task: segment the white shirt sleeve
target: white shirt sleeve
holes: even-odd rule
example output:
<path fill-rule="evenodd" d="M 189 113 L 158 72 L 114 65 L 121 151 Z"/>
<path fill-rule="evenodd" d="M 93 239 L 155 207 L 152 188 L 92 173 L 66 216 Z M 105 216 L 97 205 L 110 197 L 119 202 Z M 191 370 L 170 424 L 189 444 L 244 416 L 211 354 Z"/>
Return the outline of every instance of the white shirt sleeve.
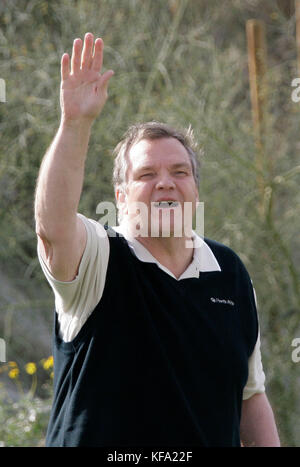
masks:
<path fill-rule="evenodd" d="M 259 335 L 253 352 L 248 361 L 249 372 L 246 386 L 244 387 L 243 396 L 243 400 L 249 399 L 251 397 L 255 394 L 261 393 L 265 393 L 265 375 L 263 369 L 261 356 L 260 345 L 260 335 Z"/>
<path fill-rule="evenodd" d="M 87 234 L 87 240 L 85 249 L 80 264 L 77 276 L 73 280 L 68 282 L 60 281 L 54 278 L 42 258 L 38 249 L 38 256 L 43 271 L 55 295 L 55 308 L 58 315 L 60 334 L 61 338 L 66 342 L 70 342 L 78 333 L 100 300 L 102 296 L 104 288 L 109 256 L 109 242 L 107 234 L 103 226 L 95 220 L 89 219 L 79 213 L 78 215 L 84 223 Z"/>
<path fill-rule="evenodd" d="M 260 333 L 259 331 L 256 344 L 253 352 L 248 361 L 248 380 L 243 392 L 243 400 L 247 400 L 255 394 L 261 393 L 265 393 L 265 375 L 263 369 L 260 347 Z M 256 308 L 258 308 L 256 292 L 253 286 L 253 291 L 255 300 Z"/>

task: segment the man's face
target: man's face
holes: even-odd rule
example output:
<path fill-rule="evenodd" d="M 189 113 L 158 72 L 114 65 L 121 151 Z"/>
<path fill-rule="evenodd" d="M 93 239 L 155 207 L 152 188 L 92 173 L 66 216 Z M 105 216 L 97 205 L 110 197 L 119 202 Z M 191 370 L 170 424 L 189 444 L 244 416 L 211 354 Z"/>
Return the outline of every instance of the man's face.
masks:
<path fill-rule="evenodd" d="M 198 200 L 198 192 L 194 178 L 190 158 L 184 146 L 175 138 L 168 137 L 152 140 L 143 139 L 134 145 L 129 152 L 129 163 L 127 173 L 127 183 L 124 195 L 118 196 L 124 213 L 131 224 L 137 224 L 137 203 L 143 203 L 144 208 L 140 211 L 139 224 L 144 233 L 142 236 L 183 236 L 184 232 L 184 224 L 187 220 L 187 216 L 192 217 Z M 181 235 L 176 235 L 176 225 L 180 227 Z M 166 229 L 169 235 L 163 233 Z M 151 225 L 154 230 L 151 231 Z"/>

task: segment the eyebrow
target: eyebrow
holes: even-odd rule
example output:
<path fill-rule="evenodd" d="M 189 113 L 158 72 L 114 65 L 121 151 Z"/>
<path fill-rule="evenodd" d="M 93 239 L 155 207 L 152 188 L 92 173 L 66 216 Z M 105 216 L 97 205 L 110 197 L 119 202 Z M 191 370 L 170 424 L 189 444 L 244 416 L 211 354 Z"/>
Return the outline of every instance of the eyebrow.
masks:
<path fill-rule="evenodd" d="M 181 162 L 183 163 L 177 163 L 170 165 L 171 169 L 184 168 L 191 170 L 192 170 L 191 165 L 185 162 Z M 155 166 L 148 165 L 146 166 L 141 166 L 136 168 L 136 172 L 138 172 L 150 170 L 155 170 Z"/>
<path fill-rule="evenodd" d="M 191 165 L 185 162 L 186 163 L 177 163 L 170 166 L 175 169 L 178 168 L 187 168 L 191 170 Z"/>
<path fill-rule="evenodd" d="M 150 170 L 154 170 L 154 166 L 140 166 L 138 167 L 137 167 L 135 171 L 137 172 Z"/>

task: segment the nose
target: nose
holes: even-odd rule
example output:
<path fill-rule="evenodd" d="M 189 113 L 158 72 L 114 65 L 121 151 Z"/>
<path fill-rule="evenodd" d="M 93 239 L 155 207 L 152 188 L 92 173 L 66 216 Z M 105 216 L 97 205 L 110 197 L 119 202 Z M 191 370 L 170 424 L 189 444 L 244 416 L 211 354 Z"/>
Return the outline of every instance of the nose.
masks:
<path fill-rule="evenodd" d="M 160 175 L 158 180 L 156 184 L 156 188 L 160 190 L 165 189 L 173 189 L 175 188 L 175 184 L 172 178 L 169 174 L 164 174 Z"/>

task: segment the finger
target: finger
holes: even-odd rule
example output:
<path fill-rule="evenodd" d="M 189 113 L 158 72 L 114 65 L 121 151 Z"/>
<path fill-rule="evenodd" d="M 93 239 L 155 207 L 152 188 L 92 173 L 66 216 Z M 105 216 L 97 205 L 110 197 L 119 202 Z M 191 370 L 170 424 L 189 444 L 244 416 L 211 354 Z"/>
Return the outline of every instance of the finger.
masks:
<path fill-rule="evenodd" d="M 81 58 L 82 44 L 82 40 L 79 38 L 74 40 L 73 45 L 72 55 L 71 62 L 71 70 L 73 74 L 79 71 L 80 70 Z"/>
<path fill-rule="evenodd" d="M 86 69 L 90 68 L 90 64 L 92 59 L 93 39 L 93 34 L 91 33 L 86 33 L 84 41 L 84 45 L 82 53 L 81 64 L 81 69 Z"/>
<path fill-rule="evenodd" d="M 103 41 L 101 38 L 97 38 L 95 42 L 94 49 L 94 51 L 92 59 L 92 65 L 91 67 L 94 71 L 99 72 L 100 72 L 102 67 L 103 61 Z"/>
<path fill-rule="evenodd" d="M 107 91 L 108 86 L 110 78 L 114 75 L 114 71 L 112 70 L 108 70 L 101 76 L 100 80 L 101 86 L 103 90 L 103 91 Z"/>
<path fill-rule="evenodd" d="M 61 61 L 61 79 L 62 81 L 66 80 L 69 76 L 70 72 L 70 61 L 69 56 L 66 52 L 65 54 L 63 54 Z"/>

